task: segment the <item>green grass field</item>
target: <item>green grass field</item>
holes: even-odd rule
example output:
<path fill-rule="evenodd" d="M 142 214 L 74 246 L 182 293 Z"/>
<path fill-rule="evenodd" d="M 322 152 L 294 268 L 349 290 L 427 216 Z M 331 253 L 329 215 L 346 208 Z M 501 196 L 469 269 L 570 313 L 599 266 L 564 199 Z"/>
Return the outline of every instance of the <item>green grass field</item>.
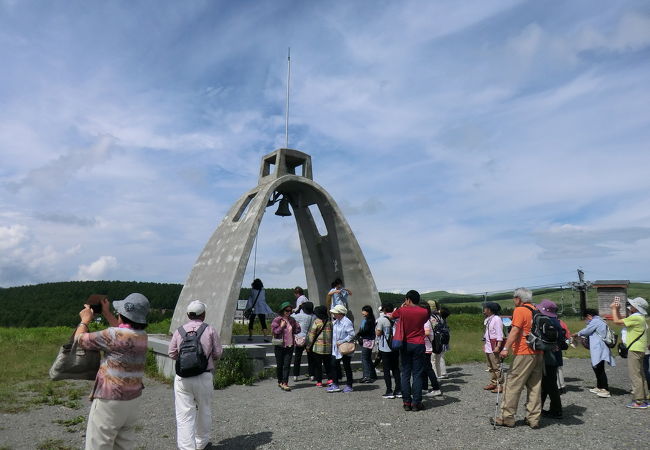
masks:
<path fill-rule="evenodd" d="M 81 399 L 88 394 L 64 381 L 53 382 L 48 379 L 48 372 L 60 346 L 69 339 L 73 329 L 66 327 L 13 328 L 0 328 L 0 412 L 19 412 L 39 404 L 58 404 L 73 408 L 77 408 Z M 451 331 L 451 349 L 446 356 L 447 364 L 458 364 L 468 362 L 482 362 L 486 359 L 482 348 L 483 316 L 476 314 L 453 314 L 448 318 Z M 166 333 L 169 328 L 169 320 L 148 326 L 148 333 Z M 588 358 L 588 351 L 583 348 L 570 349 L 564 354 L 570 358 Z M 576 332 L 584 326 L 584 322 L 576 318 L 565 318 L 571 332 Z M 247 333 L 247 325 L 236 324 L 234 331 L 241 334 Z M 259 323 L 254 332 L 259 333 Z"/>

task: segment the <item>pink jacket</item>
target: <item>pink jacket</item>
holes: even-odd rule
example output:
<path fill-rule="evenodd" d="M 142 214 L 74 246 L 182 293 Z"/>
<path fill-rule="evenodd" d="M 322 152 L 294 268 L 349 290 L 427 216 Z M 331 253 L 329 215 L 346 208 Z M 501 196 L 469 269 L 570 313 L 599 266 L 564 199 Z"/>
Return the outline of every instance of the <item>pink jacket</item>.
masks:
<path fill-rule="evenodd" d="M 213 371 L 214 367 L 214 363 L 213 359 L 219 359 L 221 356 L 223 351 L 218 333 L 216 331 L 212 326 L 208 325 L 201 336 L 200 341 L 203 347 L 204 352 L 208 357 L 208 363 L 207 370 Z M 178 356 L 179 347 L 182 341 L 179 331 L 175 330 L 168 348 L 168 354 L 172 359 L 176 360 Z M 203 322 L 199 320 L 191 320 L 182 326 L 187 332 L 197 330 Z"/>
<path fill-rule="evenodd" d="M 283 337 L 283 347 L 292 347 L 294 344 L 294 336 L 301 332 L 301 327 L 294 318 L 290 316 L 286 319 L 281 316 L 277 316 L 273 321 L 271 325 L 271 329 L 272 333 L 275 338 Z M 288 325 L 282 328 L 280 326 L 283 320 L 288 321 Z"/>

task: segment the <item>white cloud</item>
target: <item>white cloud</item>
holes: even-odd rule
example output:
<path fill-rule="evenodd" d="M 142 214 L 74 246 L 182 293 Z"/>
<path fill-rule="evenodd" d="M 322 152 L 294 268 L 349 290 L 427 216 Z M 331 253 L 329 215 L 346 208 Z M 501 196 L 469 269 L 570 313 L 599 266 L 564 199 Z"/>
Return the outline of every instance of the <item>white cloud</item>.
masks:
<path fill-rule="evenodd" d="M 8 250 L 14 248 L 18 246 L 26 240 L 27 236 L 27 228 L 22 225 L 14 225 L 10 226 L 0 226 L 0 250 Z"/>
<path fill-rule="evenodd" d="M 113 256 L 102 256 L 95 261 L 87 265 L 80 265 L 75 279 L 83 281 L 104 279 L 114 269 L 118 267 L 117 259 Z"/>

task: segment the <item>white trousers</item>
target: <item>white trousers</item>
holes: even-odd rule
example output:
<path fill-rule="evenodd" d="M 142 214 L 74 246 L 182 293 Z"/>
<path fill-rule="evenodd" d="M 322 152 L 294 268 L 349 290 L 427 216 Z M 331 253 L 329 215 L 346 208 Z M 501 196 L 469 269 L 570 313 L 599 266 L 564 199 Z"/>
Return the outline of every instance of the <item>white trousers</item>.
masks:
<path fill-rule="evenodd" d="M 444 351 L 439 354 L 432 353 L 433 365 L 434 371 L 437 377 L 443 376 L 447 376 L 447 370 L 444 355 L 447 351 Z"/>
<path fill-rule="evenodd" d="M 134 449 L 136 437 L 135 430 L 136 422 L 139 416 L 140 405 L 142 398 L 141 396 L 131 400 L 117 400 L 93 399 L 87 425 L 85 450 L 110 450 L 115 449 L 119 450 Z"/>
<path fill-rule="evenodd" d="M 211 372 L 206 372 L 198 376 L 182 378 L 176 374 L 174 383 L 176 419 L 177 425 L 177 444 L 179 449 L 184 450 L 204 449 L 210 441 L 212 422 L 213 376 Z"/>

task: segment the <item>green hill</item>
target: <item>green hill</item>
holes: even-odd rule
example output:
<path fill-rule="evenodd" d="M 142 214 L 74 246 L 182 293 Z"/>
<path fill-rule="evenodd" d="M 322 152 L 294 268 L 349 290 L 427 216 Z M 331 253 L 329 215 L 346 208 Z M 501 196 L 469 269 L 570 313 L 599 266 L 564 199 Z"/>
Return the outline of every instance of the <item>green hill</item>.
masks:
<path fill-rule="evenodd" d="M 156 322 L 171 317 L 182 288 L 182 284 L 120 281 L 74 281 L 41 284 L 7 288 L 0 288 L 0 326 L 10 327 L 61 326 L 72 326 L 79 322 L 78 313 L 89 294 L 106 294 L 112 299 L 121 299 L 133 292 L 140 292 L 149 298 L 152 308 L 150 322 Z M 454 313 L 480 313 L 483 296 L 455 294 L 444 291 L 424 293 L 421 298 L 438 300 Z M 534 291 L 534 301 L 538 302 L 545 297 L 557 303 L 565 315 L 572 315 L 579 305 L 578 294 L 570 289 L 543 289 Z M 292 289 L 267 288 L 267 301 L 272 308 L 276 309 L 281 302 L 295 299 Z M 639 296 L 650 299 L 650 284 L 632 283 L 627 292 L 630 297 Z M 506 292 L 488 296 L 488 301 L 497 301 L 507 311 L 512 309 L 512 292 Z M 399 304 L 405 296 L 401 294 L 380 292 L 381 301 Z M 588 301 L 591 307 L 596 305 L 596 291 L 592 288 L 588 293 Z M 248 298 L 251 289 L 242 288 L 239 298 Z"/>

